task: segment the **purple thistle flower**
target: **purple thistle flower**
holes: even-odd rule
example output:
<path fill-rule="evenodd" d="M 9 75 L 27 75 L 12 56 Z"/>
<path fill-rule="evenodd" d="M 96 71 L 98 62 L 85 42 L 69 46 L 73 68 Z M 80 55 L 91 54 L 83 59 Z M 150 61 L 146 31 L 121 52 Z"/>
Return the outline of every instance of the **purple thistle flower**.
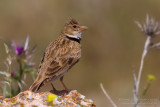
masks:
<path fill-rule="evenodd" d="M 24 50 L 27 50 L 29 42 L 29 36 L 27 36 L 24 47 Z"/>
<path fill-rule="evenodd" d="M 17 46 L 15 42 L 13 41 L 11 45 L 16 55 L 19 56 L 23 54 L 27 54 L 27 52 L 29 41 L 29 36 L 27 36 L 24 46 Z"/>
<path fill-rule="evenodd" d="M 16 53 L 19 55 L 21 55 L 25 53 L 24 47 L 20 46 L 16 47 Z"/>
<path fill-rule="evenodd" d="M 11 77 L 14 77 L 15 76 L 15 72 L 13 70 L 11 73 Z"/>

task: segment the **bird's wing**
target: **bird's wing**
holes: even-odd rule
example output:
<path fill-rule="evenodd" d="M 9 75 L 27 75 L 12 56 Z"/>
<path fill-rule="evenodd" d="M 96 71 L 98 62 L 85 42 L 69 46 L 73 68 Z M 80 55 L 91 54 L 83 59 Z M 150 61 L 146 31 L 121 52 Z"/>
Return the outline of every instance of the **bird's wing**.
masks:
<path fill-rule="evenodd" d="M 40 71 L 41 67 L 42 67 L 45 56 L 45 51 L 43 55 L 43 56 L 39 65 L 39 67 L 38 74 Z"/>
<path fill-rule="evenodd" d="M 47 48 L 46 49 L 45 53 L 44 53 L 40 63 L 38 72 L 40 72 L 44 71 L 45 72 L 47 67 L 52 63 L 54 62 L 54 61 L 58 63 L 57 60 L 57 59 L 59 56 L 60 51 L 58 50 L 60 49 L 59 46 L 60 48 L 59 41 L 61 40 L 56 40 L 52 42 L 51 42 Z"/>
<path fill-rule="evenodd" d="M 53 76 L 57 76 L 64 73 L 65 72 L 70 68 L 71 68 L 71 66 L 80 58 L 76 58 L 76 57 L 74 54 L 73 56 L 71 52 L 72 50 L 66 45 L 68 44 L 64 45 L 64 42 L 61 40 L 57 41 L 55 41 L 50 44 L 47 48 L 42 59 L 39 67 L 39 71 L 37 72 L 40 72 L 44 74 L 46 78 L 53 77 Z M 65 43 L 67 43 L 66 41 Z"/>
<path fill-rule="evenodd" d="M 45 73 L 46 77 L 51 77 L 55 76 L 55 78 L 56 78 L 61 75 L 62 75 L 76 63 L 79 59 L 80 58 L 76 57 L 70 55 L 70 51 L 67 51 L 63 53 L 64 52 L 57 51 L 56 54 L 60 56 L 55 58 L 51 57 L 51 61 Z"/>

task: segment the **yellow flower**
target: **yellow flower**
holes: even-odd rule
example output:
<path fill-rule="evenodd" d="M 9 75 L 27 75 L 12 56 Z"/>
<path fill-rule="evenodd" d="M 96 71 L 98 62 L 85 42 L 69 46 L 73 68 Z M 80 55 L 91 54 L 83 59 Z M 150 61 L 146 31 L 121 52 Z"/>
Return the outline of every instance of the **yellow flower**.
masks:
<path fill-rule="evenodd" d="M 148 74 L 148 76 L 147 76 L 149 81 L 152 81 L 156 79 L 156 77 L 154 75 Z"/>
<path fill-rule="evenodd" d="M 49 102 L 52 102 L 56 97 L 57 99 L 57 95 L 53 94 L 49 94 L 47 97 Z"/>

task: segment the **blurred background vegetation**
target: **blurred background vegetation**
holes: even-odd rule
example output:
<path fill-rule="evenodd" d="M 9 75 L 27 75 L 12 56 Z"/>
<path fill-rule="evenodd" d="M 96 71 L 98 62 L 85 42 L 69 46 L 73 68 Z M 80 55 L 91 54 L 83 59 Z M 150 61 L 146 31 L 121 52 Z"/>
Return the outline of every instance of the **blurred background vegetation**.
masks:
<path fill-rule="evenodd" d="M 89 27 L 89 29 L 82 34 L 82 57 L 79 63 L 70 70 L 65 76 L 64 80 L 68 87 L 72 89 L 76 89 L 87 97 L 93 99 L 98 107 L 102 107 L 107 105 L 111 106 L 99 87 L 100 82 L 102 82 L 105 88 L 115 102 L 119 105 L 124 106 L 128 105 L 123 105 L 120 99 L 132 99 L 133 97 L 132 91 L 133 87 L 133 77 L 131 72 L 134 68 L 137 74 L 139 68 L 141 55 L 143 50 L 144 43 L 146 38 L 143 35 L 140 30 L 134 22 L 136 20 L 143 22 L 145 18 L 147 13 L 155 18 L 160 21 L 160 16 L 159 12 L 160 8 L 160 0 L 63 0 L 65 1 L 57 0 L 16 0 L 12 1 L 4 0 L 0 2 L 0 37 L 4 38 L 9 41 L 14 40 L 20 44 L 20 45 L 24 43 L 28 34 L 30 37 L 30 46 L 38 45 L 37 46 L 34 59 L 36 63 L 37 68 L 46 47 L 49 43 L 57 38 L 60 32 L 69 16 L 70 16 L 78 20 L 81 24 Z M 160 79 L 159 65 L 160 61 L 160 51 L 155 49 L 150 51 L 146 59 L 144 64 L 144 68 L 142 76 L 142 81 L 140 87 L 140 93 L 147 82 L 147 74 L 152 74 L 156 76 L 156 81 L 154 81 L 152 85 L 147 94 L 146 98 L 150 99 L 154 99 L 159 97 L 160 95 L 159 91 L 160 87 L 159 83 Z M 3 62 L 6 58 L 6 55 L 4 47 L 3 42 L 0 42 L 0 70 L 4 70 L 6 69 Z M 32 83 L 34 81 L 28 76 L 27 82 L 27 86 L 24 86 L 24 90 L 27 90 Z M 62 87 L 58 80 L 55 82 L 57 89 L 62 89 Z M 50 90 L 52 86 L 48 85 L 47 87 L 43 87 L 41 91 Z M 1 76 L 0 81 L 3 80 Z"/>

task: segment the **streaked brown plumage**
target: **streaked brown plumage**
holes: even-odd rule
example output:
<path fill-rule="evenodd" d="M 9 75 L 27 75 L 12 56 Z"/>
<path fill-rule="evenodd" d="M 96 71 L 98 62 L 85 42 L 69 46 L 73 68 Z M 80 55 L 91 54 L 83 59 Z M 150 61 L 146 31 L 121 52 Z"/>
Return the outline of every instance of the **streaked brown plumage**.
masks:
<path fill-rule="evenodd" d="M 63 77 L 66 72 L 75 64 L 78 62 L 81 56 L 81 47 L 80 43 L 81 37 L 81 31 L 85 30 L 88 28 L 84 26 L 81 26 L 75 19 L 71 18 L 70 18 L 68 22 L 65 25 L 58 39 L 50 43 L 48 47 L 47 47 L 44 55 L 39 66 L 38 75 L 36 79 L 29 89 L 30 90 L 34 92 L 38 91 L 41 87 L 58 79 L 60 79 L 61 82 L 65 89 L 67 90 L 67 88 L 63 82 Z"/>

